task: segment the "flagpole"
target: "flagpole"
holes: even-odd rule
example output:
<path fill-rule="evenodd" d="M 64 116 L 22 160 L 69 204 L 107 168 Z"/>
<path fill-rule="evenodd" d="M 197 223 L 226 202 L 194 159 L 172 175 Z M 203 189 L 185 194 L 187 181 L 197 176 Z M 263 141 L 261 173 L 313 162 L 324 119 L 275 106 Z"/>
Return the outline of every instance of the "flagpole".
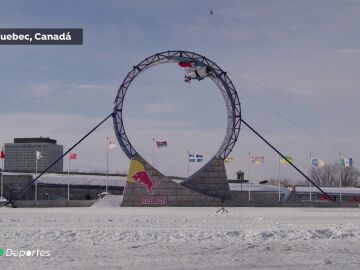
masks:
<path fill-rule="evenodd" d="M 37 176 L 38 168 L 38 158 L 37 149 L 35 152 L 35 153 L 36 168 L 35 169 L 35 177 Z M 37 184 L 38 184 L 36 180 L 35 185 L 35 206 L 37 206 Z"/>
<path fill-rule="evenodd" d="M 2 165 L 1 178 L 1 192 L 0 199 L 4 198 L 3 197 L 3 183 L 4 167 L 4 158 L 1 157 L 2 161 Z M 3 147 L 2 149 L 2 154 L 3 152 Z"/>
<path fill-rule="evenodd" d="M 281 176 L 280 169 L 281 167 L 280 162 L 281 164 L 280 157 L 281 159 L 280 155 L 278 159 L 279 165 L 279 169 L 278 167 L 279 173 L 278 188 L 278 198 L 279 202 L 281 201 L 280 186 Z"/>
<path fill-rule="evenodd" d="M 339 199 L 341 203 L 342 201 L 342 182 L 341 167 L 342 167 L 341 160 L 341 153 L 339 153 L 339 165 L 340 163 L 339 170 L 340 179 L 339 184 Z"/>
<path fill-rule="evenodd" d="M 107 137 L 106 145 L 107 153 L 107 162 L 106 177 L 106 195 L 108 191 L 108 179 L 109 163 L 109 138 Z"/>
<path fill-rule="evenodd" d="M 248 169 L 249 173 L 248 188 L 248 199 L 250 203 L 251 200 L 251 190 L 250 186 L 251 172 L 251 161 L 250 157 L 251 153 L 249 151 L 249 158 L 248 156 L 249 160 L 249 171 Z"/>
<path fill-rule="evenodd" d="M 189 150 L 187 151 L 188 155 L 187 159 L 188 167 L 188 176 L 189 178 L 190 167 L 189 169 L 190 164 L 189 159 Z"/>
<path fill-rule="evenodd" d="M 67 200 L 70 200 L 70 156 L 68 156 L 68 181 L 67 194 L 68 192 Z"/>
<path fill-rule="evenodd" d="M 154 165 L 155 151 L 155 144 L 154 146 L 155 142 L 155 138 L 153 138 L 153 142 L 152 153 L 153 151 L 152 155 L 153 153 L 152 157 L 153 161 L 152 159 L 152 168 L 153 166 L 152 172 L 153 177 L 154 175 L 154 167 L 155 169 Z"/>
<path fill-rule="evenodd" d="M 312 163 L 312 154 L 310 151 L 310 165 L 309 178 L 311 179 Z M 312 186 L 311 182 L 309 182 L 310 188 L 309 197 L 310 195 L 309 199 L 311 203 L 312 200 Z"/>

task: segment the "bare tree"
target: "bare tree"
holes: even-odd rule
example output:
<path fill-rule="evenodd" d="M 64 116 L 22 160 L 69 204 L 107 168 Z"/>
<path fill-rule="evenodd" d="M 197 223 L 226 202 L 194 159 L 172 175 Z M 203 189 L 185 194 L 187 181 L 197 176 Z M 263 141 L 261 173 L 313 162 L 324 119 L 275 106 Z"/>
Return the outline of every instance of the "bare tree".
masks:
<path fill-rule="evenodd" d="M 345 167 L 341 169 L 341 173 L 342 185 L 345 186 L 359 186 L 360 184 L 360 171 L 354 167 L 352 166 L 348 166 L 350 167 Z"/>
<path fill-rule="evenodd" d="M 332 164 L 327 164 L 322 167 L 316 168 L 311 168 L 311 179 L 317 184 L 321 186 L 340 186 L 340 176 L 341 180 L 342 186 L 356 186 L 360 184 L 359 179 L 360 181 L 360 171 L 353 166 L 345 167 L 341 167 L 341 175 L 340 172 L 340 164 L 336 162 Z"/>

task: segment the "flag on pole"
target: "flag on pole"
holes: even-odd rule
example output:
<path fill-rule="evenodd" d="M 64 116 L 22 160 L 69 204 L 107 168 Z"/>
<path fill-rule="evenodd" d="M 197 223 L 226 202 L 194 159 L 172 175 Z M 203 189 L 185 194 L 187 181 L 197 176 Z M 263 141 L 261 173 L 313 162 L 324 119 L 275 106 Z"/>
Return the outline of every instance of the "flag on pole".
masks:
<path fill-rule="evenodd" d="M 72 160 L 77 159 L 77 154 L 75 153 L 69 153 L 69 159 Z"/>
<path fill-rule="evenodd" d="M 290 162 L 293 163 L 293 158 L 289 156 L 285 156 L 286 158 L 286 159 L 281 157 L 280 160 L 280 164 L 286 164 Z"/>
<path fill-rule="evenodd" d="M 157 148 L 161 148 L 169 146 L 167 144 L 167 141 L 156 141 Z"/>
<path fill-rule="evenodd" d="M 233 161 L 235 159 L 232 157 L 228 157 L 224 159 L 225 164 L 226 163 L 229 163 Z"/>
<path fill-rule="evenodd" d="M 312 158 L 311 161 L 311 166 L 314 167 L 321 167 L 325 165 L 325 161 L 317 158 Z"/>
<path fill-rule="evenodd" d="M 3 148 L 2 149 L 0 155 L 1 160 L 2 159 L 5 159 L 5 154 Z"/>
<path fill-rule="evenodd" d="M 196 155 L 196 161 L 198 162 L 202 162 L 203 160 L 203 155 Z"/>
<path fill-rule="evenodd" d="M 194 154 L 190 154 L 189 152 L 188 156 L 189 162 L 195 162 L 196 161 L 195 156 Z"/>
<path fill-rule="evenodd" d="M 263 164 L 264 162 L 264 157 L 260 157 L 252 156 L 250 158 L 251 162 L 257 164 L 255 165 Z"/>
<path fill-rule="evenodd" d="M 39 160 L 43 158 L 42 153 L 40 151 L 36 151 L 36 159 Z"/>
<path fill-rule="evenodd" d="M 197 155 L 193 154 L 190 154 L 189 152 L 188 156 L 189 162 L 202 162 L 203 160 L 203 155 L 195 154 Z"/>
<path fill-rule="evenodd" d="M 353 165 L 353 162 L 352 158 L 349 158 L 345 159 L 340 159 L 340 165 L 343 166 L 348 167 Z"/>
<path fill-rule="evenodd" d="M 117 145 L 112 139 L 108 138 L 108 147 L 109 149 L 113 149 L 117 147 Z"/>

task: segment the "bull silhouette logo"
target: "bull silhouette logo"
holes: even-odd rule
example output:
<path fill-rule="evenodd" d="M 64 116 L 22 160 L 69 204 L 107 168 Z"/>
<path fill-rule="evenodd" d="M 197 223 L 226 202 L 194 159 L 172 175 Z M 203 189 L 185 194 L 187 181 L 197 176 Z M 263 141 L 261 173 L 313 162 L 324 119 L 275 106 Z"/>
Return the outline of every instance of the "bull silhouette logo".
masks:
<path fill-rule="evenodd" d="M 134 159 L 132 159 L 130 165 L 127 181 L 129 183 L 135 183 L 135 182 L 140 186 L 141 186 L 145 187 L 148 193 L 152 195 L 153 195 L 153 189 L 157 187 L 159 185 L 160 181 L 155 180 L 151 179 L 147 172 L 146 171 L 142 162 L 138 160 Z"/>
<path fill-rule="evenodd" d="M 144 186 L 149 193 L 153 195 L 153 188 L 155 188 L 158 186 L 159 182 L 160 181 L 153 181 L 146 172 L 147 171 L 140 171 L 133 175 L 132 178 L 136 181 L 139 186 Z"/>

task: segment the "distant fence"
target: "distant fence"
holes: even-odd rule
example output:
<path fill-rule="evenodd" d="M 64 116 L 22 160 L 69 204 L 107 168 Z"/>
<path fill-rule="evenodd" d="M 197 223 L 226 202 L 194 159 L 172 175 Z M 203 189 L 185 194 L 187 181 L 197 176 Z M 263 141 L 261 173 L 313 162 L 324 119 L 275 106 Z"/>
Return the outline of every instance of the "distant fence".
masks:
<path fill-rule="evenodd" d="M 305 208 L 360 208 L 360 203 L 350 202 L 318 202 L 312 201 L 314 202 L 307 201 L 309 202 L 234 202 L 225 202 L 224 206 L 229 207 L 284 207 Z"/>
<path fill-rule="evenodd" d="M 38 201 L 43 200 L 58 200 L 62 201 L 67 200 L 67 184 L 58 184 L 38 183 L 38 187 L 37 194 Z M 96 199 L 99 194 L 105 191 L 105 185 L 80 185 L 70 184 L 70 200 L 75 200 Z M 4 175 L 4 194 L 5 198 L 9 199 L 31 181 L 32 181 L 32 175 Z M 25 192 L 20 196 L 19 200 L 26 200 L 33 201 L 35 196 L 35 185 L 33 185 Z M 120 186 L 108 186 L 108 192 L 109 192 L 115 195 L 122 195 L 124 187 Z"/>
<path fill-rule="evenodd" d="M 38 200 L 37 202 L 33 201 L 16 201 L 14 207 L 24 208 L 39 207 L 68 207 L 89 207 L 94 204 L 97 200 Z"/>

